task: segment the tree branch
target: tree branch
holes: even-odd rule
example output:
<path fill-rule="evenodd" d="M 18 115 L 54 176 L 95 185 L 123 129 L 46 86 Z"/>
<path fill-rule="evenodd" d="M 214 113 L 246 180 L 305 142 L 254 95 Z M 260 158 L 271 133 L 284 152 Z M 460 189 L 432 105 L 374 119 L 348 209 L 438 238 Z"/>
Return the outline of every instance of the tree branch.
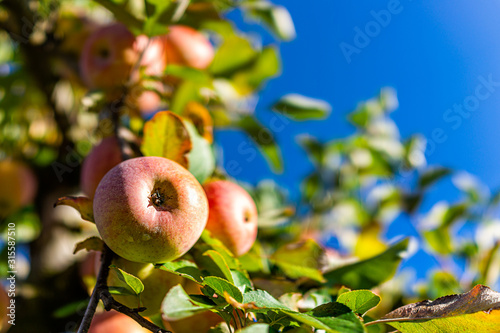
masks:
<path fill-rule="evenodd" d="M 88 305 L 81 323 L 77 333 L 87 333 L 89 329 L 99 301 L 101 297 L 102 288 L 107 291 L 107 280 L 109 273 L 109 267 L 111 264 L 114 253 L 105 245 L 103 251 L 101 255 L 101 264 L 97 279 L 96 285 L 93 291 Z"/>

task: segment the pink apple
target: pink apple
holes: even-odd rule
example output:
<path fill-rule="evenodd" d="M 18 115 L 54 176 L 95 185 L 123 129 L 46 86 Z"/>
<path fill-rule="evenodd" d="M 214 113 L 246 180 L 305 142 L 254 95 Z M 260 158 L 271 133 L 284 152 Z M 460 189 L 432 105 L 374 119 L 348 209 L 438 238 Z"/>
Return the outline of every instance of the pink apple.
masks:
<path fill-rule="evenodd" d="M 8 216 L 24 206 L 29 204 L 33 201 L 37 191 L 37 187 L 38 183 L 36 177 L 28 166 L 22 162 L 9 159 L 0 160 L 0 218 Z"/>
<path fill-rule="evenodd" d="M 208 203 L 202 187 L 191 173 L 174 161 L 161 157 L 139 157 L 122 162 L 106 174 L 99 184 L 93 202 L 94 216 L 97 228 L 104 242 L 118 255 L 131 261 L 150 263 L 162 263 L 178 258 L 188 251 L 200 237 L 208 217 Z"/>
<path fill-rule="evenodd" d="M 99 183 L 106 173 L 122 161 L 122 155 L 119 142 L 116 137 L 112 136 L 103 139 L 99 144 L 95 146 L 84 160 L 82 166 L 80 182 L 82 190 L 88 197 L 93 198 Z"/>
<path fill-rule="evenodd" d="M 111 310 L 112 311 L 98 313 L 94 316 L 88 333 L 109 333 L 113 332 L 128 333 L 151 333 L 148 329 L 144 328 L 133 319 L 124 314 Z"/>
<path fill-rule="evenodd" d="M 218 180 L 205 183 L 204 188 L 209 204 L 209 216 L 206 229 L 210 231 L 212 235 L 222 241 L 236 256 L 240 256 L 249 251 L 256 239 L 257 235 L 257 223 L 258 217 L 256 205 L 250 195 L 240 186 L 228 181 Z"/>
<path fill-rule="evenodd" d="M 177 64 L 199 69 L 205 69 L 210 65 L 214 57 L 214 50 L 212 45 L 206 37 L 196 30 L 187 26 L 177 25 L 169 26 L 169 32 L 164 38 L 166 45 L 167 64 Z"/>
<path fill-rule="evenodd" d="M 83 81 L 91 88 L 102 89 L 108 89 L 117 88 L 126 84 L 131 76 L 131 72 L 138 59 L 138 55 L 137 51 L 134 47 L 135 41 L 135 36 L 130 32 L 126 26 L 120 23 L 115 23 L 96 29 L 85 42 L 80 61 L 80 70 Z"/>

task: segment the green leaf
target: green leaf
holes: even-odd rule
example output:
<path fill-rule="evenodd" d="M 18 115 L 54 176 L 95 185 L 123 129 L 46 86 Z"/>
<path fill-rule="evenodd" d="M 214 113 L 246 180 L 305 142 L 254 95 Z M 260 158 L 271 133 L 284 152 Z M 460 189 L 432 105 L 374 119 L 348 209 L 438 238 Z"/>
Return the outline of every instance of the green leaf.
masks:
<path fill-rule="evenodd" d="M 188 155 L 189 166 L 188 170 L 192 173 L 199 182 L 202 183 L 210 176 L 211 176 L 215 168 L 215 158 L 210 143 L 206 139 L 199 135 L 194 125 L 189 121 L 184 121 L 184 124 L 188 132 L 192 144 L 192 148 Z"/>
<path fill-rule="evenodd" d="M 423 235 L 425 239 L 431 248 L 436 252 L 440 254 L 445 255 L 449 254 L 453 252 L 453 246 L 451 237 L 447 228 L 442 227 L 438 227 L 438 228 L 430 230 L 423 231 Z"/>
<path fill-rule="evenodd" d="M 189 102 L 202 102 L 200 91 L 205 85 L 201 83 L 195 81 L 187 80 L 183 80 L 177 88 L 174 93 L 170 107 L 171 111 L 177 114 L 182 114 Z"/>
<path fill-rule="evenodd" d="M 280 59 L 275 49 L 271 47 L 265 47 L 255 59 L 252 64 L 243 70 L 238 71 L 233 77 L 233 81 L 235 85 L 242 94 L 250 93 L 256 89 L 266 80 L 277 75 L 280 69 Z"/>
<path fill-rule="evenodd" d="M 165 297 L 162 303 L 162 313 L 166 320 L 177 320 L 189 317 L 195 314 L 206 311 L 206 310 L 215 308 L 215 306 L 196 302 L 190 299 L 189 295 L 185 291 L 181 285 L 177 285 L 170 289 L 170 290 Z"/>
<path fill-rule="evenodd" d="M 295 120 L 325 119 L 331 111 L 331 106 L 327 102 L 297 94 L 289 94 L 284 96 L 272 106 L 272 109 L 285 115 Z"/>
<path fill-rule="evenodd" d="M 234 35 L 229 35 L 225 37 L 223 42 L 218 49 L 210 66 L 211 73 L 215 76 L 227 76 L 239 69 L 251 63 L 256 58 L 258 53 L 254 50 L 250 43 L 247 39 Z"/>
<path fill-rule="evenodd" d="M 303 277 L 307 277 L 314 280 L 321 282 L 325 281 L 319 269 L 319 259 L 323 257 L 324 251 L 313 239 L 308 239 L 298 243 L 287 244 L 279 248 L 271 257 L 271 261 L 283 270 L 283 271 L 288 277 L 296 279 Z"/>
<path fill-rule="evenodd" d="M 435 167 L 433 168 L 429 168 L 423 172 L 420 176 L 418 183 L 418 187 L 421 189 L 425 189 L 429 187 L 440 180 L 441 179 L 451 174 L 452 170 L 447 168 L 441 167 Z"/>
<path fill-rule="evenodd" d="M 158 113 L 144 125 L 144 130 L 143 141 L 141 146 L 141 150 L 145 156 L 158 156 L 170 159 L 178 163 L 187 168 L 188 166 L 188 153 L 192 150 L 192 145 L 188 131 L 181 118 L 177 115 L 169 111 L 163 111 Z"/>
<path fill-rule="evenodd" d="M 137 296 L 137 294 L 133 291 L 126 287 L 110 286 L 107 288 L 111 295 L 133 296 Z"/>
<path fill-rule="evenodd" d="M 213 274 L 214 272 L 219 273 L 215 275 L 227 280 L 231 283 L 234 283 L 231 272 L 227 264 L 222 255 L 217 252 L 213 250 L 209 250 L 205 252 L 204 251 L 203 256 L 209 257 L 211 259 L 208 267 L 206 267 L 209 272 Z M 216 270 L 210 268 L 215 265 L 217 268 Z M 207 260 L 203 263 L 207 266 Z"/>
<path fill-rule="evenodd" d="M 312 161 L 318 167 L 323 165 L 324 156 L 325 152 L 325 148 L 322 143 L 319 142 L 316 138 L 309 135 L 302 135 L 297 138 L 297 143 L 304 148 Z"/>
<path fill-rule="evenodd" d="M 281 153 L 279 148 L 271 131 L 264 127 L 251 116 L 244 116 L 239 120 L 237 125 L 250 136 L 270 163 L 271 166 L 275 172 L 282 172 L 283 168 Z"/>
<path fill-rule="evenodd" d="M 226 292 L 233 298 L 238 302 L 243 302 L 243 296 L 240 290 L 233 284 L 221 278 L 213 276 L 208 276 L 203 281 L 204 285 L 209 287 L 213 289 L 218 295 L 224 297 L 224 293 Z"/>
<path fill-rule="evenodd" d="M 248 8 L 249 16 L 265 23 L 270 28 L 272 32 L 282 40 L 289 41 L 295 38 L 296 34 L 294 24 L 290 14 L 285 7 L 276 5 L 266 1 L 257 1 L 253 2 L 247 2 L 245 7 Z"/>
<path fill-rule="evenodd" d="M 183 66 L 176 64 L 168 64 L 166 68 L 164 73 L 165 75 L 174 76 L 181 79 L 196 82 L 202 84 L 208 85 L 210 82 L 210 77 L 204 72 L 200 70 L 191 67 Z"/>
<path fill-rule="evenodd" d="M 364 332 L 364 327 L 354 313 L 346 306 L 342 304 L 333 302 L 322 305 L 306 313 L 300 313 L 290 309 L 274 298 L 268 292 L 260 290 L 244 293 L 244 303 L 252 303 L 259 308 L 248 311 L 263 313 L 277 312 L 288 316 L 297 321 L 316 328 L 325 330 L 328 332 L 343 332 L 347 333 L 358 332 Z"/>
<path fill-rule="evenodd" d="M 442 297 L 432 301 L 426 301 L 410 304 L 399 308 L 391 312 L 379 320 L 369 323 L 368 325 L 386 323 L 394 327 L 403 333 L 435 333 L 448 332 L 452 333 L 467 332 L 491 333 L 500 331 L 500 293 L 496 292 L 485 286 L 477 285 L 470 291 L 464 294 L 460 294 Z"/>
<path fill-rule="evenodd" d="M 66 196 L 58 199 L 54 206 L 55 207 L 61 205 L 66 205 L 72 207 L 77 210 L 80 214 L 82 219 L 87 221 L 94 222 L 93 209 L 93 203 L 91 199 L 87 197 L 82 197 Z"/>
<path fill-rule="evenodd" d="M 256 323 L 258 324 L 253 324 L 244 328 L 235 332 L 239 333 L 270 333 L 277 332 L 271 328 L 268 324 L 260 323 Z"/>
<path fill-rule="evenodd" d="M 126 272 L 114 265 L 110 265 L 110 274 L 116 274 L 119 280 L 123 282 L 125 287 L 129 289 L 131 291 L 136 295 L 138 295 L 144 291 L 144 286 L 141 280 L 133 275 Z"/>
<path fill-rule="evenodd" d="M 366 312 L 375 307 L 380 303 L 380 297 L 372 292 L 368 290 L 356 290 L 343 293 L 337 297 L 337 303 L 341 303 L 347 306 L 354 312 L 363 316 Z"/>
<path fill-rule="evenodd" d="M 353 289 L 370 289 L 390 279 L 395 273 L 401 261 L 404 252 L 407 250 L 409 239 L 405 239 L 392 246 L 384 252 L 374 257 L 351 264 L 340 267 L 324 273 L 328 286 L 339 285 L 344 285 Z"/>
<path fill-rule="evenodd" d="M 247 275 L 246 276 L 243 272 L 236 270 L 231 270 L 232 277 L 234 285 L 240 290 L 242 294 L 243 294 L 248 291 L 253 290 L 253 286 L 252 282 Z"/>
<path fill-rule="evenodd" d="M 52 315 L 55 318 L 65 318 L 69 316 L 80 312 L 81 311 L 85 310 L 89 302 L 88 298 L 87 300 L 82 300 L 70 303 L 63 306 L 54 311 Z"/>
<path fill-rule="evenodd" d="M 94 2 L 98 3 L 108 10 L 113 14 L 115 18 L 123 23 L 129 27 L 134 33 L 138 34 L 142 31 L 143 23 L 136 17 L 131 14 L 126 8 L 125 4 L 117 3 L 116 1 L 104 0 L 94 0 Z"/>
<path fill-rule="evenodd" d="M 84 250 L 91 251 L 102 251 L 104 247 L 104 243 L 101 238 L 100 238 L 96 236 L 92 236 L 76 244 L 75 249 L 72 254 L 75 254 L 81 250 L 86 249 Z"/>
<path fill-rule="evenodd" d="M 201 284 L 202 280 L 202 274 L 195 263 L 187 260 L 181 260 L 177 261 L 164 263 L 160 265 L 155 266 L 155 267 L 180 276 Z"/>
<path fill-rule="evenodd" d="M 220 240 L 215 238 L 211 236 L 210 232 L 208 230 L 204 230 L 200 239 L 206 244 L 196 244 L 195 247 L 197 249 L 202 253 L 210 249 L 214 250 L 220 254 L 224 259 L 226 263 L 230 269 L 234 269 L 241 270 L 242 266 L 238 258 L 235 257 Z"/>

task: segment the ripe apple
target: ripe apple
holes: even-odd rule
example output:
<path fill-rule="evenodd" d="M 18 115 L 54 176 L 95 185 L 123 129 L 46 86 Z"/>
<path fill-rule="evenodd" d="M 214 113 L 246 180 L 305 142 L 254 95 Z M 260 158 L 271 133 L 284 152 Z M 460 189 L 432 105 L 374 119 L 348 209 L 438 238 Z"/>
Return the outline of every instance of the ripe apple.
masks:
<path fill-rule="evenodd" d="M 93 198 L 99 183 L 106 173 L 122 161 L 122 156 L 119 142 L 116 137 L 112 136 L 103 139 L 99 144 L 94 147 L 84 160 L 82 166 L 80 182 L 82 191 L 89 197 Z"/>
<path fill-rule="evenodd" d="M 9 298 L 7 293 L 4 288 L 0 285 L 0 313 L 1 317 L 0 322 L 0 332 L 3 333 L 8 331 L 11 325 L 8 321 L 9 321 L 9 317 L 7 316 L 9 312 L 9 309 L 7 308 L 10 304 L 10 298 Z"/>
<path fill-rule="evenodd" d="M 126 160 L 109 171 L 100 182 L 93 201 L 94 216 L 97 228 L 103 240 L 116 254 L 131 261 L 149 263 L 162 263 L 178 258 L 188 251 L 198 239 L 205 227 L 208 216 L 208 203 L 202 187 L 191 173 L 174 161 L 161 157 L 148 156 Z"/>
<path fill-rule="evenodd" d="M 19 161 L 8 159 L 0 160 L 0 218 L 3 218 L 13 213 L 24 206 L 30 204 L 34 199 L 37 189 L 37 179 L 29 167 L 25 164 Z"/>
<path fill-rule="evenodd" d="M 148 329 L 144 328 L 133 319 L 124 314 L 112 310 L 105 312 L 97 313 L 93 319 L 88 333 L 108 333 L 112 332 L 129 333 L 145 333 L 150 332 Z"/>
<path fill-rule="evenodd" d="M 257 223 L 258 217 L 256 205 L 251 197 L 243 188 L 238 185 L 228 181 L 218 180 L 208 182 L 203 186 L 209 203 L 209 216 L 206 229 L 210 231 L 213 236 L 223 242 L 236 256 L 240 256 L 249 251 L 256 239 L 257 235 Z"/>
<path fill-rule="evenodd" d="M 169 32 L 164 37 L 166 48 L 167 64 L 177 64 L 199 69 L 204 69 L 208 67 L 214 58 L 214 50 L 212 45 L 208 39 L 201 33 L 191 27 L 179 25 L 174 25 L 169 27 Z"/>
<path fill-rule="evenodd" d="M 83 81 L 91 88 L 108 90 L 122 86 L 127 83 L 134 65 L 138 60 L 138 55 L 137 51 L 134 47 L 135 41 L 135 36 L 130 32 L 126 26 L 120 23 L 112 23 L 112 24 L 102 27 L 93 32 L 85 42 L 80 59 L 80 70 Z"/>

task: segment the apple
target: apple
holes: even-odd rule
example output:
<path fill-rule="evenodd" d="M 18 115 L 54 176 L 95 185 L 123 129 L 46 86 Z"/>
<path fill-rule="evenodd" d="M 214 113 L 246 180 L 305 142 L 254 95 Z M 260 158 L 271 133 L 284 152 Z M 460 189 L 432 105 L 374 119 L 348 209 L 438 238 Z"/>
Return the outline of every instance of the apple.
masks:
<path fill-rule="evenodd" d="M 210 311 L 205 311 L 186 318 L 174 321 L 172 320 L 166 321 L 168 320 L 163 319 L 163 323 L 166 329 L 170 330 L 174 333 L 187 333 L 189 332 L 204 333 L 208 332 L 211 328 L 224 321 L 222 317 Z"/>
<path fill-rule="evenodd" d="M 126 315 L 112 310 L 111 311 L 103 312 L 95 314 L 91 323 L 88 333 L 108 333 L 112 332 L 129 333 L 151 333 L 148 329 L 144 328 L 133 319 Z"/>
<path fill-rule="evenodd" d="M 174 286 L 181 283 L 184 279 L 177 275 L 156 268 L 151 264 L 132 262 L 123 258 L 118 257 L 113 260 L 113 264 L 119 268 L 141 279 L 144 285 L 144 291 L 140 294 L 141 306 L 146 307 L 145 311 L 140 314 L 144 316 L 152 316 L 160 313 L 163 299 L 169 290 Z M 117 301 L 131 308 L 138 308 L 138 297 L 130 295 L 112 295 Z M 107 281 L 108 286 L 119 286 L 123 283 L 119 282 L 115 274 L 110 274 Z"/>
<path fill-rule="evenodd" d="M 8 321 L 9 321 L 9 317 L 7 316 L 9 312 L 9 309 L 7 308 L 10 304 L 10 299 L 7 293 L 3 287 L 0 287 L 0 316 L 1 314 L 0 323 L 0 333 L 4 333 L 8 331 L 11 325 Z"/>
<path fill-rule="evenodd" d="M 131 261 L 149 263 L 161 263 L 176 259 L 188 251 L 200 237 L 208 219 L 208 202 L 202 187 L 193 175 L 179 164 L 166 158 L 149 156 L 130 159 L 120 163 L 108 172 L 100 182 L 93 201 L 93 209 L 96 226 L 104 242 L 118 255 Z"/>
<path fill-rule="evenodd" d="M 174 25 L 169 27 L 169 32 L 164 37 L 166 48 L 167 64 L 176 64 L 190 67 L 198 69 L 205 69 L 210 65 L 214 57 L 214 50 L 212 45 L 208 39 L 202 34 L 196 30 L 190 27 L 181 25 Z"/>
<path fill-rule="evenodd" d="M 80 181 L 82 191 L 90 198 L 93 198 L 99 183 L 106 173 L 122 161 L 122 155 L 119 140 L 113 136 L 104 138 L 99 144 L 94 147 L 84 160 L 82 166 Z"/>
<path fill-rule="evenodd" d="M 256 205 L 250 195 L 240 186 L 231 182 L 222 180 L 217 180 L 205 183 L 204 188 L 209 204 L 209 216 L 206 228 L 216 238 L 223 242 L 236 256 L 240 256 L 249 251 L 256 239 L 257 235 L 257 223 L 258 217 Z"/>
<path fill-rule="evenodd" d="M 15 212 L 19 209 L 29 204 L 34 200 L 37 190 L 38 183 L 36 177 L 28 166 L 22 162 L 10 159 L 0 160 L 0 218 L 3 218 Z"/>
<path fill-rule="evenodd" d="M 138 53 L 134 46 L 136 40 L 134 35 L 130 32 L 126 26 L 120 23 L 113 23 L 102 27 L 93 32 L 85 42 L 80 59 L 80 70 L 83 81 L 87 84 L 89 88 L 107 90 L 120 87 L 126 84 L 129 80 L 133 67 L 139 59 Z"/>

